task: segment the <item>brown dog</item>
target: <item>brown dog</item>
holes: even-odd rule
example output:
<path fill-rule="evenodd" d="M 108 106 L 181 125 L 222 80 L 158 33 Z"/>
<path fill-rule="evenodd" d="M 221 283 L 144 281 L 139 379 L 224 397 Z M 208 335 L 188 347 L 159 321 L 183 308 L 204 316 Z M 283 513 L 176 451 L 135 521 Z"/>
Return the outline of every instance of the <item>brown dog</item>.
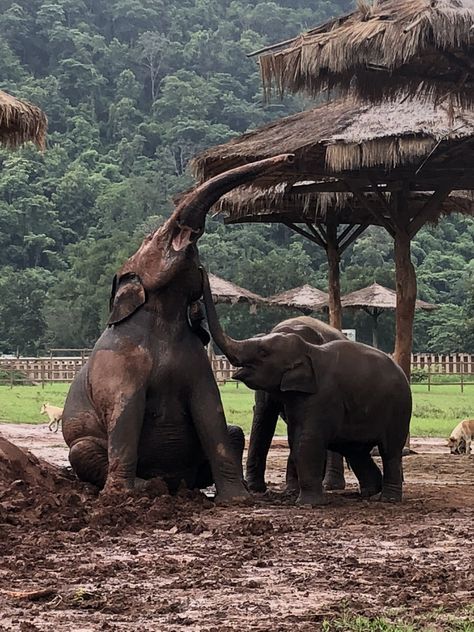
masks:
<path fill-rule="evenodd" d="M 448 446 L 452 454 L 460 454 L 464 453 L 469 455 L 471 450 L 471 442 L 474 438 L 474 419 L 469 420 L 465 419 L 456 426 L 452 432 L 448 442 Z"/>

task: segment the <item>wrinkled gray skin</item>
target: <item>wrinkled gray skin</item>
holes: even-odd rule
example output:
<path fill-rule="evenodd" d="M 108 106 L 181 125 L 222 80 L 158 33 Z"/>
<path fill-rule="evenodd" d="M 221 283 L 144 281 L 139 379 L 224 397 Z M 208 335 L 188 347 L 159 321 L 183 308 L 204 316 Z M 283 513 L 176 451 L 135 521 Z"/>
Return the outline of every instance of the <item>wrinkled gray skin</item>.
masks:
<path fill-rule="evenodd" d="M 284 408 L 281 393 L 269 393 L 258 389 L 255 394 L 254 412 L 246 468 L 246 480 L 250 490 L 256 492 L 266 492 L 265 473 L 267 456 L 275 430 L 279 415 L 285 420 Z M 301 316 L 294 318 L 288 319 L 275 326 L 270 333 L 293 333 L 298 335 L 304 340 L 312 344 L 319 345 L 335 340 L 347 340 L 340 331 L 317 319 L 306 316 Z M 343 462 L 342 456 L 329 450 L 327 456 L 324 483 L 324 488 L 328 490 L 344 489 L 345 485 Z M 296 469 L 290 452 L 287 464 L 286 477 L 287 492 L 299 492 Z"/>
<path fill-rule="evenodd" d="M 244 440 L 241 429 L 227 428 L 220 397 L 202 341 L 206 337 L 192 304 L 201 296 L 202 284 L 196 241 L 202 235 L 207 211 L 222 195 L 237 186 L 250 181 L 270 167 L 288 160 L 288 155 L 247 165 L 216 177 L 183 196 L 171 217 L 162 227 L 146 237 L 137 251 L 119 270 L 113 282 L 108 326 L 97 342 L 88 361 L 72 384 L 64 408 L 62 429 L 72 467 L 80 479 L 108 489 L 131 489 L 143 480 L 160 475 L 174 491 L 182 481 L 190 488 L 206 486 L 215 481 L 218 498 L 225 501 L 248 497 L 243 481 L 241 462 Z"/>
<path fill-rule="evenodd" d="M 204 273 L 204 299 L 212 337 L 233 364 L 240 367 L 233 376 L 252 389 L 281 394 L 287 420 L 292 458 L 295 464 L 299 487 L 298 504 L 318 505 L 325 501 L 323 493 L 323 477 L 327 448 L 345 456 L 358 479 L 362 496 L 370 497 L 380 493 L 383 501 L 400 501 L 402 497 L 402 451 L 408 434 L 412 403 L 410 387 L 402 370 L 388 355 L 374 348 L 354 342 L 337 340 L 319 346 L 310 344 L 294 333 L 276 333 L 241 341 L 235 341 L 223 332 L 218 321 L 206 274 Z M 383 476 L 369 453 L 377 445 L 383 464 Z"/>

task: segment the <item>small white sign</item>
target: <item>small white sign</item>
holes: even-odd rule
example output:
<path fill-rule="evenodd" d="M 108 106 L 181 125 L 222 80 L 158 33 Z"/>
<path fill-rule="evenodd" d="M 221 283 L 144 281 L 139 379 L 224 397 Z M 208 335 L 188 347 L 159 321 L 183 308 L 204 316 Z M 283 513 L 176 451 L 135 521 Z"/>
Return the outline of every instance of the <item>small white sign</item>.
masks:
<path fill-rule="evenodd" d="M 351 341 L 356 341 L 356 330 L 354 329 L 342 329 L 342 333 Z"/>

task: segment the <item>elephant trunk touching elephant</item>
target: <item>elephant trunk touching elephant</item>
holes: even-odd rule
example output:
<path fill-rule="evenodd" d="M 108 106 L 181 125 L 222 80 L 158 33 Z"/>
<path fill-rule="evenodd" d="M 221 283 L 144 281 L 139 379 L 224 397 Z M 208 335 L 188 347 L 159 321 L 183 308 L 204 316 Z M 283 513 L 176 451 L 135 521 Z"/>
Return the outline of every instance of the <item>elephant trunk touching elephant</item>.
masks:
<path fill-rule="evenodd" d="M 196 242 L 203 232 L 207 210 L 219 197 L 236 186 L 250 182 L 268 169 L 293 159 L 288 154 L 246 165 L 217 176 L 183 196 L 169 219 L 158 229 L 146 237 L 138 249 L 123 265 L 113 279 L 108 326 L 95 345 L 90 357 L 71 385 L 63 413 L 63 435 L 70 449 L 69 460 L 79 478 L 105 488 L 133 488 L 136 480 L 160 476 L 175 490 L 183 480 L 188 487 L 204 487 L 214 482 L 221 500 L 247 496 L 242 477 L 241 462 L 243 435 L 240 429 L 226 427 L 221 399 L 202 342 L 208 335 L 200 326 L 200 317 L 192 306 L 201 296 L 202 284 Z"/>
<path fill-rule="evenodd" d="M 218 321 L 206 273 L 203 270 L 203 292 L 211 334 L 229 357 L 239 368 L 233 376 L 255 390 L 260 390 L 281 400 L 288 427 L 290 454 L 294 469 L 294 482 L 298 492 L 298 503 L 315 505 L 323 502 L 323 477 L 328 449 L 345 456 L 359 481 L 361 494 L 367 497 L 381 493 L 382 500 L 396 501 L 402 498 L 402 451 L 408 431 L 411 413 L 411 393 L 407 379 L 400 367 L 385 353 L 362 344 L 339 339 L 321 344 L 310 343 L 298 333 L 294 324 L 287 332 L 283 329 L 243 341 L 235 341 L 223 332 Z M 371 455 L 373 446 L 378 447 L 383 463 L 383 478 Z"/>

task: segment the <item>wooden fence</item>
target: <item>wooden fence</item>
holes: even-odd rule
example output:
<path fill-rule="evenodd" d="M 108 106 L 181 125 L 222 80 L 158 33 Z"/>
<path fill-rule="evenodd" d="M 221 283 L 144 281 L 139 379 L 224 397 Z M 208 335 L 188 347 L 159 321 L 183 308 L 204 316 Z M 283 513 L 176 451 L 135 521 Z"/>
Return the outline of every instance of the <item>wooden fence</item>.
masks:
<path fill-rule="evenodd" d="M 72 382 L 75 376 L 87 360 L 87 355 L 84 351 L 81 356 L 71 357 L 36 357 L 0 358 L 0 384 L 41 384 L 59 382 Z M 428 354 L 412 354 L 412 372 L 417 375 L 417 380 L 427 384 L 429 389 L 433 386 L 445 383 L 461 385 L 461 390 L 465 385 L 474 383 L 474 354 L 458 353 L 450 355 Z M 231 380 L 234 369 L 228 360 L 223 356 L 216 356 L 212 354 L 210 359 L 214 374 L 218 383 L 224 383 Z M 442 375 L 450 376 L 449 382 L 443 382 Z M 458 382 L 452 380 L 454 376 L 458 378 Z"/>

